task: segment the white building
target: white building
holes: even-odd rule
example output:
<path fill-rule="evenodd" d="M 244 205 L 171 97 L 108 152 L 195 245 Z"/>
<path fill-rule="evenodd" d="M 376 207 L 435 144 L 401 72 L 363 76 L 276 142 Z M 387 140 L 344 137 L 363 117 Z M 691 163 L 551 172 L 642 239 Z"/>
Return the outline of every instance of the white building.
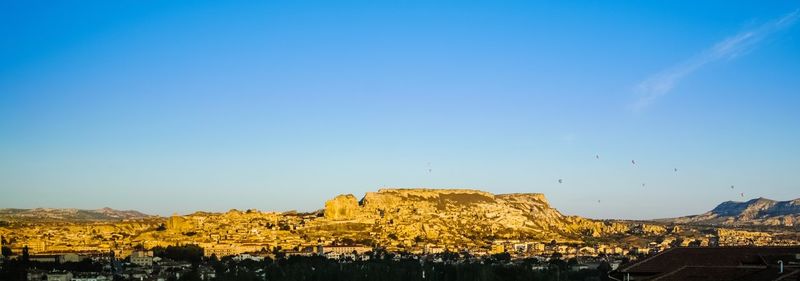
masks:
<path fill-rule="evenodd" d="M 234 256 L 232 259 L 238 262 L 240 262 L 244 260 L 263 261 L 264 259 L 264 257 L 260 256 L 255 256 L 245 253 Z"/>
<path fill-rule="evenodd" d="M 523 253 L 528 251 L 528 244 L 526 243 L 514 243 L 513 246 L 514 250 L 519 253 Z"/>
<path fill-rule="evenodd" d="M 112 278 L 101 274 L 99 273 L 78 273 L 72 277 L 72 281 L 107 281 L 112 280 Z"/>
<path fill-rule="evenodd" d="M 139 266 L 145 267 L 149 267 L 153 265 L 153 252 L 151 251 L 135 251 L 131 253 L 130 258 L 130 262 Z"/>
<path fill-rule="evenodd" d="M 58 257 L 58 261 L 59 263 L 76 262 L 80 262 L 85 259 L 83 256 L 73 253 L 67 253 L 63 254 Z"/>
<path fill-rule="evenodd" d="M 46 274 L 47 281 L 72 281 L 72 273 L 68 272 L 52 272 Z"/>
<path fill-rule="evenodd" d="M 430 255 L 431 254 L 437 254 L 445 252 L 446 248 L 441 246 L 430 244 L 426 244 L 424 248 L 424 249 L 423 253 L 426 254 Z"/>
<path fill-rule="evenodd" d="M 320 251 L 324 254 L 332 253 L 337 254 L 353 254 L 355 251 L 355 254 L 361 255 L 367 252 L 372 251 L 372 247 L 360 246 L 324 246 L 320 247 Z"/>

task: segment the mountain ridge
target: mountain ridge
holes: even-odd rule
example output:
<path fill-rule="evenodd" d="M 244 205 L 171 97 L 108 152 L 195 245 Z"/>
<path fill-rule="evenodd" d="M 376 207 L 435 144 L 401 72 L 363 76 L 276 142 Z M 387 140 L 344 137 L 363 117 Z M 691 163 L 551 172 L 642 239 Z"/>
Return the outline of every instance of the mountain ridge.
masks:
<path fill-rule="evenodd" d="M 418 189 L 381 189 L 358 198 L 351 194 L 343 194 L 326 201 L 322 210 L 308 213 L 286 212 L 264 212 L 253 209 L 242 211 L 232 209 L 226 212 L 197 212 L 187 215 L 157 216 L 140 219 L 144 214 L 133 211 L 129 213 L 108 208 L 93 210 L 63 209 L 0 209 L 0 219 L 10 216 L 19 219 L 20 223 L 4 224 L 8 229 L 0 228 L 0 232 L 11 233 L 30 228 L 29 237 L 37 236 L 37 228 L 33 226 L 73 231 L 83 231 L 91 228 L 87 235 L 125 233 L 130 239 L 127 244 L 168 245 L 175 243 L 197 243 L 209 248 L 224 247 L 234 241 L 244 252 L 256 240 L 259 244 L 292 248 L 320 243 L 343 243 L 381 246 L 393 249 L 418 250 L 426 244 L 438 245 L 455 249 L 490 249 L 496 244 L 505 241 L 534 241 L 539 243 L 594 244 L 613 245 L 621 240 L 626 245 L 645 247 L 654 242 L 663 245 L 711 245 L 718 242 L 722 245 L 736 245 L 742 243 L 778 244 L 795 238 L 780 236 L 789 229 L 781 229 L 776 232 L 744 231 L 727 226 L 711 227 L 704 225 L 692 226 L 692 221 L 682 222 L 599 220 L 563 214 L 551 206 L 543 193 L 493 194 L 485 191 L 462 189 Z M 720 213 L 745 214 L 755 218 L 759 211 L 769 214 L 793 211 L 794 201 L 784 204 L 766 199 L 756 199 L 749 203 L 723 203 L 716 211 Z M 73 242 L 61 244 L 62 249 L 70 249 Z M 792 229 L 790 236 L 798 233 Z"/>
<path fill-rule="evenodd" d="M 432 211 L 446 211 L 448 204 L 477 206 L 497 203 L 515 210 L 529 213 L 530 219 L 533 223 L 576 222 L 625 221 L 632 220 L 596 219 L 574 215 L 565 215 L 550 205 L 544 193 L 519 193 L 497 194 L 475 189 L 397 188 L 382 188 L 372 192 L 368 192 L 360 199 L 351 194 L 344 194 L 327 201 L 324 208 L 313 212 L 322 214 L 334 220 L 344 218 L 355 219 L 359 213 L 363 219 L 363 211 L 375 212 L 380 204 L 396 204 L 402 200 L 421 201 L 432 200 L 429 205 L 433 207 Z M 635 221 L 649 222 L 728 226 L 800 226 L 800 198 L 786 201 L 778 201 L 762 197 L 758 197 L 747 201 L 726 201 L 719 204 L 711 210 L 701 214 L 670 218 L 642 220 Z M 149 215 L 136 210 L 119 210 L 108 207 L 95 209 L 57 208 L 46 208 L 41 207 L 32 209 L 18 208 L 0 208 L 0 219 L 15 221 L 110 221 L 164 217 L 157 215 Z M 215 212 L 196 211 L 202 213 L 213 213 Z M 402 206 L 413 208 L 414 206 Z"/>
<path fill-rule="evenodd" d="M 782 201 L 778 201 L 762 197 L 758 197 L 747 201 L 726 201 L 721 203 L 711 210 L 702 214 L 655 220 L 656 221 L 684 224 L 696 224 L 729 226 L 777 226 L 800 227 L 800 198 L 791 200 Z"/>
<path fill-rule="evenodd" d="M 31 209 L 17 208 L 6 208 L 0 209 L 0 219 L 15 221 L 61 221 L 65 222 L 78 221 L 119 221 L 129 219 L 141 219 L 155 217 L 135 210 L 117 210 L 109 207 L 105 207 L 98 209 L 57 208 L 46 208 L 40 207 Z"/>

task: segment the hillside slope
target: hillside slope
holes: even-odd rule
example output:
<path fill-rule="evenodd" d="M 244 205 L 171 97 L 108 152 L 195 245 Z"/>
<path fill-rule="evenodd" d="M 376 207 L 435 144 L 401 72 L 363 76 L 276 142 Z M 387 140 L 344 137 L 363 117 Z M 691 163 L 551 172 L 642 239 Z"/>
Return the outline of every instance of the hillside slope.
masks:
<path fill-rule="evenodd" d="M 800 225 L 800 199 L 785 201 L 776 201 L 764 198 L 758 198 L 743 202 L 726 201 L 720 204 L 712 210 L 703 214 L 669 219 L 660 220 L 681 224 L 699 224 L 712 225 L 735 226 L 779 226 L 796 227 Z"/>
<path fill-rule="evenodd" d="M 92 210 L 47 208 L 37 208 L 33 209 L 0 209 L 0 219 L 4 220 L 13 221 L 67 221 L 71 222 L 82 221 L 116 221 L 128 219 L 138 219 L 150 217 L 151 216 L 137 211 L 129 210 L 117 210 L 109 208 L 105 208 Z"/>

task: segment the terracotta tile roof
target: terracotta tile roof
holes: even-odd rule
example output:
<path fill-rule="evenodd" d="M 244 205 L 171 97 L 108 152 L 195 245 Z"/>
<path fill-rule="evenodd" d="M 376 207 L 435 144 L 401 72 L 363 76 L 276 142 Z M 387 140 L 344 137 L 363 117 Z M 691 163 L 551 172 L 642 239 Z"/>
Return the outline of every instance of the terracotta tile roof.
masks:
<path fill-rule="evenodd" d="M 655 274 L 671 272 L 686 266 L 713 266 L 717 267 L 726 266 L 761 266 L 772 265 L 771 261 L 775 261 L 779 257 L 789 259 L 794 259 L 796 254 L 800 254 L 800 247 L 679 247 L 670 249 L 638 262 L 625 266 L 617 271 L 625 273 L 650 273 Z"/>
<path fill-rule="evenodd" d="M 690 266 L 686 266 L 679 269 L 659 276 L 649 280 L 654 281 L 736 281 L 740 280 L 745 281 L 794 280 L 799 276 L 800 269 L 787 269 L 781 274 L 777 268 L 773 267 L 750 267 L 746 266 L 720 267 Z"/>

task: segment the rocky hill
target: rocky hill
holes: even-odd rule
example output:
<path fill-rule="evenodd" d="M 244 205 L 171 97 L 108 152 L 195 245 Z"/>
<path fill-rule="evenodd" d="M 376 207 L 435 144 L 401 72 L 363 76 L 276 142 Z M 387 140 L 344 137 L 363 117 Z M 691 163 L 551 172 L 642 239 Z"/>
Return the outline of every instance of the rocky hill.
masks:
<path fill-rule="evenodd" d="M 8 241 L 37 245 L 37 251 L 73 251 L 78 244 L 83 250 L 104 251 L 109 249 L 128 250 L 139 244 L 147 248 L 180 244 L 195 244 L 220 254 L 249 252 L 280 247 L 284 249 L 304 249 L 318 245 L 355 245 L 378 246 L 394 251 L 424 251 L 428 246 L 443 247 L 453 250 L 470 249 L 484 251 L 519 241 L 536 242 L 540 245 L 550 244 L 554 240 L 560 245 L 594 245 L 636 247 L 651 247 L 653 242 L 661 246 L 711 245 L 713 238 L 722 245 L 784 245 L 798 240 L 796 230 L 779 229 L 790 234 L 749 231 L 723 226 L 689 225 L 684 223 L 701 222 L 706 218 L 727 221 L 720 217 L 733 216 L 739 221 L 758 220 L 769 223 L 765 216 L 787 216 L 780 222 L 786 224 L 789 216 L 796 213 L 797 200 L 786 203 L 762 199 L 746 206 L 741 203 L 726 203 L 714 210 L 715 214 L 674 219 L 680 223 L 644 221 L 604 221 L 564 215 L 551 206 L 543 194 L 532 193 L 499 194 L 467 189 L 385 189 L 366 193 L 361 199 L 349 194 L 337 196 L 326 202 L 323 210 L 311 213 L 246 211 L 232 210 L 223 213 L 203 212 L 166 217 L 151 217 L 135 211 L 58 209 L 0 209 L 0 234 Z"/>
<path fill-rule="evenodd" d="M 463 242 L 499 239 L 580 239 L 580 237 L 624 233 L 630 230 L 628 225 L 614 222 L 600 222 L 572 216 L 565 216 L 550 206 L 543 194 L 535 193 L 513 194 L 501 194 L 497 195 L 482 191 L 461 189 L 382 189 L 377 192 L 368 192 L 360 201 L 353 195 L 340 195 L 326 202 L 324 214 L 327 221 L 345 223 L 355 223 L 367 226 L 374 233 L 383 233 L 391 236 L 388 240 L 411 241 L 432 241 Z"/>
<path fill-rule="evenodd" d="M 743 202 L 738 202 L 730 201 L 724 202 L 712 210 L 704 214 L 661 220 L 681 224 L 699 224 L 712 225 L 735 226 L 781 226 L 796 227 L 800 226 L 800 199 L 788 201 L 776 201 L 764 198 L 758 198 Z"/>
<path fill-rule="evenodd" d="M 109 208 L 105 208 L 93 210 L 67 209 L 49 208 L 36 208 L 34 209 L 0 209 L 0 220 L 15 221 L 29 221 L 33 222 L 42 221 L 66 221 L 70 222 L 93 221 L 119 221 L 127 219 L 138 219 L 150 217 L 150 216 L 137 211 L 129 210 L 117 210 Z"/>

